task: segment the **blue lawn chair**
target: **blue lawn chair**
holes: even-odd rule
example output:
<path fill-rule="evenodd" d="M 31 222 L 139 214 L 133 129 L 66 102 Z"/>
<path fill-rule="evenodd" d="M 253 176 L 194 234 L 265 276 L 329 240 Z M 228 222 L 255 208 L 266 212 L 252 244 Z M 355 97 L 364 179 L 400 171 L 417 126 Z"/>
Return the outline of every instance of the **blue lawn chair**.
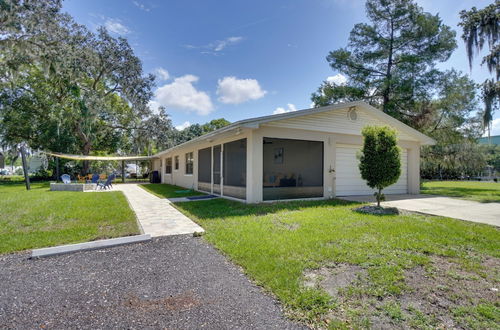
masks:
<path fill-rule="evenodd" d="M 111 174 L 107 179 L 105 183 L 99 182 L 101 183 L 97 183 L 97 185 L 96 190 L 97 188 L 101 189 L 105 189 L 112 188 L 112 182 L 116 177 L 116 175 L 115 174 Z"/>
<path fill-rule="evenodd" d="M 63 174 L 61 177 L 61 179 L 64 184 L 68 184 L 72 182 L 71 181 L 70 175 L 66 174 Z"/>
<path fill-rule="evenodd" d="M 99 174 L 95 173 L 93 175 L 90 183 L 95 184 L 97 184 L 99 180 L 100 177 Z"/>

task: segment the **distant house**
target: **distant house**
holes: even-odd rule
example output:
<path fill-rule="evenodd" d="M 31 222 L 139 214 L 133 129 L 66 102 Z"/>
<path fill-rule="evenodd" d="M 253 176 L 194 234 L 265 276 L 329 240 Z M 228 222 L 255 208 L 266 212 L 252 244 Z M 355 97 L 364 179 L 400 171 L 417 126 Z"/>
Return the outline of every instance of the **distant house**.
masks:
<path fill-rule="evenodd" d="M 496 145 L 500 145 L 500 135 L 494 135 L 496 136 L 491 136 L 491 144 Z M 490 139 L 487 137 L 482 137 L 478 139 L 478 143 L 481 144 L 490 144 Z"/>
<path fill-rule="evenodd" d="M 162 182 L 252 203 L 275 200 L 313 198 L 327 198 L 352 195 L 370 195 L 374 193 L 361 178 L 358 166 L 359 161 L 357 156 L 362 144 L 361 129 L 367 125 L 386 125 L 397 129 L 401 153 L 402 171 L 399 181 L 384 190 L 388 194 L 418 194 L 420 187 L 420 146 L 435 144 L 434 140 L 364 102 L 351 102 L 341 104 L 243 120 L 156 154 L 154 169 L 160 171 Z"/>

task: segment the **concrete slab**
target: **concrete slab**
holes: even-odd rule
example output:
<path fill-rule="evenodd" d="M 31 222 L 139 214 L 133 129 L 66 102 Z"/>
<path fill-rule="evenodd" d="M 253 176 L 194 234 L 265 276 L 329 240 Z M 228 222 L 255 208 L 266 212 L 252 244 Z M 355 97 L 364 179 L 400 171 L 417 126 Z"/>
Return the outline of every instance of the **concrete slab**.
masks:
<path fill-rule="evenodd" d="M 492 225 L 500 227 L 500 203 L 483 203 L 441 196 L 427 195 L 386 195 L 386 201 L 382 203 L 383 206 L 394 207 L 405 210 L 423 213 L 433 215 L 449 217 L 457 219 Z M 360 202 L 374 202 L 374 196 L 370 195 L 368 196 L 352 196 L 338 197 L 342 199 Z"/>
<path fill-rule="evenodd" d="M 82 243 L 65 245 L 58 246 L 46 248 L 36 249 L 32 251 L 31 258 L 38 258 L 70 253 L 81 251 L 103 248 L 111 247 L 128 244 L 147 241 L 151 240 L 151 235 L 145 234 L 146 235 L 141 235 L 122 237 L 111 239 L 101 240 Z"/>
<path fill-rule="evenodd" d="M 53 191 L 71 191 L 80 192 L 95 191 L 97 185 L 92 183 L 69 183 L 67 184 L 63 183 L 50 183 L 50 190 Z"/>

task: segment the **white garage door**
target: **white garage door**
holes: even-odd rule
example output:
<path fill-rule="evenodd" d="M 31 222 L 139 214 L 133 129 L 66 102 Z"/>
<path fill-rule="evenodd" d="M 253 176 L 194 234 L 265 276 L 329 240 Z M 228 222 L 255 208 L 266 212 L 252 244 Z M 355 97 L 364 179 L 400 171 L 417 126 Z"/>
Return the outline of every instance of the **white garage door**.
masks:
<path fill-rule="evenodd" d="M 365 181 L 361 178 L 358 164 L 359 164 L 357 154 L 361 147 L 356 145 L 336 145 L 336 196 L 363 195 L 372 195 L 375 191 L 367 186 Z M 382 193 L 389 194 L 407 194 L 407 150 L 403 149 L 401 154 L 402 160 L 401 175 L 398 181 L 394 184 L 384 189 Z"/>

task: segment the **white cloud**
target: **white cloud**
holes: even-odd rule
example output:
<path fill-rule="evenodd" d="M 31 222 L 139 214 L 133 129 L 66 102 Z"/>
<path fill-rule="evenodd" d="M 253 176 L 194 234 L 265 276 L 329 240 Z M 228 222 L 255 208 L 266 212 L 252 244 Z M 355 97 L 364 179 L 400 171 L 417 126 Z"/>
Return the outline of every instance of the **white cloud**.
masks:
<path fill-rule="evenodd" d="M 211 44 L 213 48 L 214 52 L 215 50 L 216 52 L 221 51 L 228 46 L 231 45 L 235 44 L 239 42 L 243 39 L 240 35 L 239 37 L 230 37 L 223 40 L 219 40 Z"/>
<path fill-rule="evenodd" d="M 104 25 L 107 30 L 113 33 L 120 35 L 125 35 L 130 33 L 131 31 L 124 25 L 123 25 L 119 19 L 109 18 L 108 17 L 104 23 Z"/>
<path fill-rule="evenodd" d="M 239 104 L 250 100 L 254 100 L 262 98 L 267 92 L 261 88 L 258 81 L 254 79 L 239 79 L 235 77 L 225 77 L 218 80 L 217 95 L 219 96 L 218 100 L 223 103 L 228 104 Z"/>
<path fill-rule="evenodd" d="M 156 68 L 154 72 L 158 78 L 162 81 L 168 80 L 170 76 L 168 72 L 168 71 L 161 67 L 157 68 Z"/>
<path fill-rule="evenodd" d="M 152 113 L 156 113 L 160 112 L 158 110 L 161 105 L 159 102 L 152 100 L 148 103 L 149 108 L 154 112 Z"/>
<path fill-rule="evenodd" d="M 347 82 L 347 78 L 343 75 L 339 73 L 334 76 L 331 76 L 327 77 L 326 81 L 330 83 L 334 83 L 336 85 L 345 85 Z"/>
<path fill-rule="evenodd" d="M 188 121 L 186 121 L 180 125 L 174 127 L 179 131 L 181 131 L 185 129 L 190 126 L 191 126 L 191 123 Z"/>
<path fill-rule="evenodd" d="M 497 119 L 493 119 L 491 123 L 491 131 L 490 135 L 492 136 L 496 135 L 500 135 L 500 118 L 495 118 Z M 485 137 L 489 136 L 488 135 L 488 131 L 486 129 L 483 135 Z"/>
<path fill-rule="evenodd" d="M 279 107 L 278 107 L 274 110 L 273 114 L 280 114 L 290 112 L 297 111 L 297 110 L 294 104 L 289 103 L 288 105 L 287 103 L 287 108 Z"/>
<path fill-rule="evenodd" d="M 185 45 L 186 48 L 191 49 L 199 49 L 204 50 L 200 53 L 205 54 L 220 55 L 220 52 L 229 46 L 236 44 L 243 40 L 243 37 L 239 36 L 234 36 L 221 40 L 217 40 L 206 45 L 199 46 L 191 45 Z"/>
<path fill-rule="evenodd" d="M 199 91 L 192 85 L 200 79 L 196 76 L 192 75 L 185 75 L 174 79 L 172 83 L 163 85 L 156 90 L 153 102 L 162 106 L 182 109 L 195 112 L 200 115 L 206 115 L 215 110 L 210 97 L 205 91 Z"/>
<path fill-rule="evenodd" d="M 134 1 L 131 2 L 140 9 L 144 11 L 149 12 L 150 10 L 150 8 L 146 7 L 143 3 L 134 0 Z"/>

